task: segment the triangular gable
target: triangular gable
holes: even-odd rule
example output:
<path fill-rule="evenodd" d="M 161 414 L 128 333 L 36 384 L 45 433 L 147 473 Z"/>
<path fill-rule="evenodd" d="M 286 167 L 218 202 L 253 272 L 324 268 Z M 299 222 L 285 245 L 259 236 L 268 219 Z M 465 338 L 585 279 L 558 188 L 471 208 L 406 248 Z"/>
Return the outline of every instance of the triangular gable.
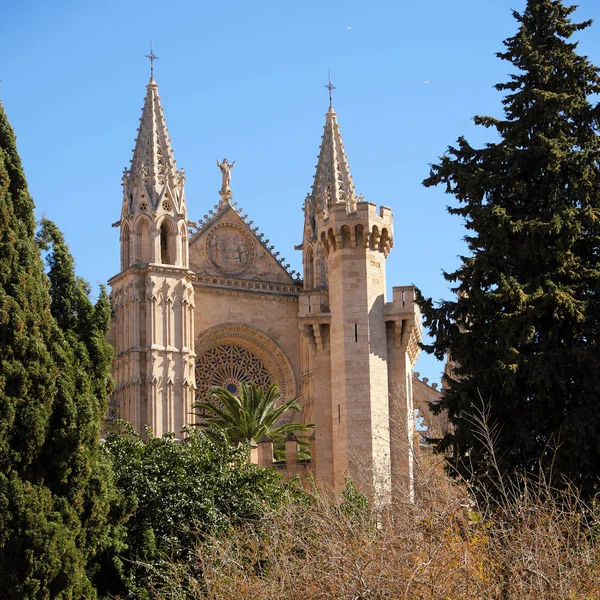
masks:
<path fill-rule="evenodd" d="M 200 275 L 223 277 L 287 284 L 298 283 L 298 278 L 294 278 L 294 271 L 288 271 L 289 265 L 283 263 L 283 258 L 278 258 L 279 252 L 273 252 L 274 248 L 255 227 L 245 220 L 246 215 L 241 216 L 242 210 L 236 210 L 228 204 L 221 208 L 215 207 L 216 213 L 192 232 L 189 247 L 189 262 L 191 270 Z"/>

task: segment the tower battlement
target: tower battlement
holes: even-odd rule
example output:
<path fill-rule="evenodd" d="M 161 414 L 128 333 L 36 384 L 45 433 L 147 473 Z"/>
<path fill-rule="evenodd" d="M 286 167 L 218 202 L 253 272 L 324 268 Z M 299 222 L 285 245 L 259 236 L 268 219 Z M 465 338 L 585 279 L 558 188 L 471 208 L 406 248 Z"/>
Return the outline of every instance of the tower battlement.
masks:
<path fill-rule="evenodd" d="M 367 220 L 375 222 L 378 220 L 384 221 L 389 219 L 393 219 L 392 213 L 392 209 L 383 205 L 379 206 L 375 203 L 358 199 L 355 203 L 349 204 L 342 202 L 330 205 L 323 216 L 323 221 L 329 221 L 332 217 L 337 220 L 344 215 L 359 219 Z"/>
<path fill-rule="evenodd" d="M 318 220 L 318 238 L 323 248 L 327 254 L 338 249 L 362 247 L 381 252 L 387 257 L 393 245 L 393 218 L 391 209 L 382 205 L 378 212 L 376 204 L 368 202 L 359 202 L 356 206 L 356 210 L 349 213 L 345 204 L 337 204 L 330 207 L 327 217 Z"/>

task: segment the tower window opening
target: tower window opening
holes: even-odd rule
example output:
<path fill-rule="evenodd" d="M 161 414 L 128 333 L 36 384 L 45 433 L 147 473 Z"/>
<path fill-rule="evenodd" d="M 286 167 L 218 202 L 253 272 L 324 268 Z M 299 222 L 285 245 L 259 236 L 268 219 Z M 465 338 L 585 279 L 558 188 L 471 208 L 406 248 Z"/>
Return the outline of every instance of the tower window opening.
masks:
<path fill-rule="evenodd" d="M 335 251 L 336 249 L 336 240 L 334 232 L 332 228 L 331 227 L 328 231 L 328 238 L 329 244 L 332 250 Z"/>
<path fill-rule="evenodd" d="M 351 233 L 350 229 L 347 225 L 343 225 L 341 229 L 342 247 L 343 248 L 350 248 L 351 246 Z"/>
<path fill-rule="evenodd" d="M 354 329 L 354 333 L 355 341 L 357 344 L 358 340 L 358 326 L 355 322 Z"/>
<path fill-rule="evenodd" d="M 359 224 L 360 225 L 356 225 L 355 230 L 355 243 L 356 247 L 360 247 L 362 245 L 363 241 L 363 234 L 364 230 L 363 226 Z"/>
<path fill-rule="evenodd" d="M 341 407 L 339 403 L 337 408 L 338 410 L 338 423 L 341 423 Z"/>
<path fill-rule="evenodd" d="M 173 264 L 174 255 L 172 246 L 173 244 L 173 237 L 171 234 L 171 229 L 168 222 L 163 222 L 160 228 L 160 241 L 161 259 L 161 263 L 166 264 Z"/>
<path fill-rule="evenodd" d="M 137 262 L 144 264 L 150 262 L 151 258 L 150 231 L 150 227 L 147 220 L 143 220 L 138 225 L 138 233 Z"/>
<path fill-rule="evenodd" d="M 126 224 L 122 229 L 121 244 L 121 249 L 122 253 L 121 258 L 121 264 L 122 270 L 126 270 L 130 264 L 130 237 L 129 228 Z"/>
<path fill-rule="evenodd" d="M 304 285 L 305 289 L 312 289 L 314 286 L 314 254 L 312 246 L 309 246 L 306 251 L 305 257 L 304 272 Z"/>

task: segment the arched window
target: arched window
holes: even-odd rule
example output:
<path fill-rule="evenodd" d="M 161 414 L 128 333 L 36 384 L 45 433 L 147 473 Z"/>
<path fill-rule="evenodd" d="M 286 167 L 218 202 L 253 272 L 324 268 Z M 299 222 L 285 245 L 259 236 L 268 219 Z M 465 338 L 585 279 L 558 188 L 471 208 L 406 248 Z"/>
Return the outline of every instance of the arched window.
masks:
<path fill-rule="evenodd" d="M 359 224 L 355 226 L 355 241 L 356 247 L 361 247 L 363 243 L 363 234 L 364 230 L 363 225 Z"/>
<path fill-rule="evenodd" d="M 160 242 L 161 264 L 174 264 L 174 250 L 173 246 L 174 238 L 172 234 L 172 228 L 169 221 L 163 221 L 160 228 Z"/>
<path fill-rule="evenodd" d="M 130 238 L 129 227 L 126 223 L 122 228 L 121 233 L 121 270 L 123 271 L 127 269 L 130 265 Z"/>
<path fill-rule="evenodd" d="M 318 245 L 316 251 L 315 266 L 316 284 L 315 282 L 316 287 L 323 287 L 327 285 L 327 262 L 321 245 Z"/>
<path fill-rule="evenodd" d="M 350 229 L 347 225 L 343 225 L 341 229 L 342 244 L 342 248 L 350 248 L 351 246 L 351 233 Z"/>
<path fill-rule="evenodd" d="M 137 233 L 137 263 L 146 264 L 150 262 L 151 258 L 150 226 L 148 220 L 144 219 L 138 224 Z"/>
<path fill-rule="evenodd" d="M 325 231 L 321 232 L 321 246 L 327 254 L 329 251 L 329 243 L 326 236 Z"/>
<path fill-rule="evenodd" d="M 328 240 L 331 248 L 334 252 L 336 249 L 336 240 L 335 235 L 332 228 L 330 228 L 328 232 Z"/>
<path fill-rule="evenodd" d="M 304 271 L 304 288 L 308 290 L 314 288 L 314 254 L 312 246 L 308 246 L 305 254 Z"/>
<path fill-rule="evenodd" d="M 189 258 L 188 255 L 188 249 L 187 230 L 184 224 L 181 224 L 180 231 L 180 237 L 181 259 L 181 263 L 180 261 L 181 266 L 187 267 Z"/>

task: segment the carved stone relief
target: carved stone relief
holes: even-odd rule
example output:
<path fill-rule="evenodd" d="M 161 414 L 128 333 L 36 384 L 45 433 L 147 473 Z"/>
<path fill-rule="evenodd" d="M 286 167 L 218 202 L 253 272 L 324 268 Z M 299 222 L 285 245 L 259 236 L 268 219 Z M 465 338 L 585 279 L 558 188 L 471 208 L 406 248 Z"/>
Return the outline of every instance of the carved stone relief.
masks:
<path fill-rule="evenodd" d="M 273 382 L 278 385 L 281 396 L 284 400 L 294 397 L 297 392 L 295 377 L 291 363 L 281 348 L 268 335 L 254 327 L 239 323 L 229 323 L 215 326 L 203 332 L 198 338 L 195 345 L 196 357 L 196 380 L 198 400 L 214 385 L 228 388 L 235 394 L 239 388 L 241 381 L 252 381 L 265 388 Z M 217 365 L 225 364 L 223 370 Z M 232 390 L 235 385 L 236 391 Z"/>
<path fill-rule="evenodd" d="M 254 263 L 255 255 L 254 242 L 243 228 L 233 223 L 222 223 L 215 226 L 208 234 L 206 238 L 206 254 L 213 267 L 222 274 L 239 276 L 247 272 Z"/>
<path fill-rule="evenodd" d="M 208 350 L 198 358 L 196 364 L 197 400 L 208 400 L 211 388 L 218 386 L 224 388 L 236 396 L 239 392 L 241 383 L 254 383 L 265 389 L 272 383 L 271 376 L 262 361 L 247 349 L 233 344 L 224 344 Z"/>

